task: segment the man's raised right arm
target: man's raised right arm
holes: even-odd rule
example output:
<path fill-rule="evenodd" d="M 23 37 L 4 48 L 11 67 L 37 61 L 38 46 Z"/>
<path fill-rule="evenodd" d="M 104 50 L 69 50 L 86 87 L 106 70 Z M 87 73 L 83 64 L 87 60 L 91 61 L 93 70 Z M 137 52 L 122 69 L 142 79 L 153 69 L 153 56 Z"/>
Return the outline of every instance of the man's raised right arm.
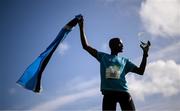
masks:
<path fill-rule="evenodd" d="M 94 57 L 97 58 L 97 50 L 93 48 L 88 44 L 86 36 L 84 30 L 84 21 L 82 16 L 78 23 L 79 24 L 80 34 L 81 43 L 83 48 L 84 49 L 88 52 Z"/>

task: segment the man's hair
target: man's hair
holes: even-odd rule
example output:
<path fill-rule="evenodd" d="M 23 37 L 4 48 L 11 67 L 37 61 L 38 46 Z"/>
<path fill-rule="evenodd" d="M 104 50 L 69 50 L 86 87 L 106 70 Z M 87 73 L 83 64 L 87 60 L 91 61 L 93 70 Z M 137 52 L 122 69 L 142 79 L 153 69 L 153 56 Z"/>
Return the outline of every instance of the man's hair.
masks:
<path fill-rule="evenodd" d="M 114 44 L 118 42 L 116 41 L 120 41 L 120 39 L 116 37 L 117 38 L 113 38 L 109 40 L 109 45 L 110 49 L 112 49 Z"/>

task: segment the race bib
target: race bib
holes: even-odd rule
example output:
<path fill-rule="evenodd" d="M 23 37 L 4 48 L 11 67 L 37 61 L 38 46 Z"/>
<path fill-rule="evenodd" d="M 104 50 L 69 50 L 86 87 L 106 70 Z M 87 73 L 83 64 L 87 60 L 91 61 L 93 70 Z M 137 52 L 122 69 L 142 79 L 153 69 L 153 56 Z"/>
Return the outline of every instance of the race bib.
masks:
<path fill-rule="evenodd" d="M 115 65 L 114 66 L 110 66 L 107 68 L 106 69 L 106 79 L 119 79 L 120 77 L 120 67 L 119 67 Z"/>

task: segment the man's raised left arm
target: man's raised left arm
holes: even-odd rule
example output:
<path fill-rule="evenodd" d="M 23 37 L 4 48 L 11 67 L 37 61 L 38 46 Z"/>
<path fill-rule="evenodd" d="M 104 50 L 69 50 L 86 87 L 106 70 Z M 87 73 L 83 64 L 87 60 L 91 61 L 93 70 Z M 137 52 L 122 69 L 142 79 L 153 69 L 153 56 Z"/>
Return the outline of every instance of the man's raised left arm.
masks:
<path fill-rule="evenodd" d="M 140 48 L 141 47 L 143 51 L 143 56 L 140 66 L 138 67 L 132 68 L 134 69 L 130 72 L 138 73 L 136 74 L 143 75 L 146 67 L 147 60 L 149 48 L 151 44 L 149 41 L 146 43 L 141 42 Z"/>

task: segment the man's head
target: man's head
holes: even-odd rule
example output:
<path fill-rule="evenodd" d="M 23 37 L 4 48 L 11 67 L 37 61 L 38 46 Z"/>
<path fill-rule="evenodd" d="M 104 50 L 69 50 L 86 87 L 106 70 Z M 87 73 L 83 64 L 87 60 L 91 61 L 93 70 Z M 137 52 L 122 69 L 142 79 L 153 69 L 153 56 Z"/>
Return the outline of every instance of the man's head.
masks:
<path fill-rule="evenodd" d="M 122 52 L 123 48 L 123 44 L 121 40 L 118 38 L 112 38 L 111 40 L 110 38 L 109 45 L 109 46 L 111 50 L 111 52 L 116 53 Z"/>

